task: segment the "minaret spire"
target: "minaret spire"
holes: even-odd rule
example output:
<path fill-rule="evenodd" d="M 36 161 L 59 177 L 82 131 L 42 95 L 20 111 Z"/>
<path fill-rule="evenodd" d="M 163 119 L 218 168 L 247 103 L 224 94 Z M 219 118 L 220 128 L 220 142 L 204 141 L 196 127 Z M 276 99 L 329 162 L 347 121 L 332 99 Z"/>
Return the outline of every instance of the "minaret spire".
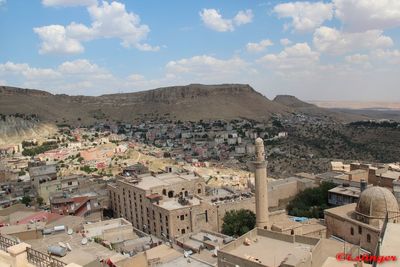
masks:
<path fill-rule="evenodd" d="M 268 201 L 267 178 L 267 173 L 266 169 L 267 165 L 265 158 L 264 141 L 260 138 L 255 139 L 256 161 L 253 163 L 255 168 L 255 175 L 256 213 L 256 227 L 260 228 L 267 229 L 268 225 L 269 216 L 268 207 Z"/>

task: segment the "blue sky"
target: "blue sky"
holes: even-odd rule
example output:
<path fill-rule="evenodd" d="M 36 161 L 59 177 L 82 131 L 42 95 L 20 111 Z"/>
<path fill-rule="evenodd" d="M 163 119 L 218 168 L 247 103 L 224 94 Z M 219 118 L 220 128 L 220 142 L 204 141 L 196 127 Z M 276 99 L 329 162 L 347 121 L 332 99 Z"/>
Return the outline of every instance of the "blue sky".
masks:
<path fill-rule="evenodd" d="M 247 83 L 271 99 L 278 94 L 291 94 L 307 100 L 371 100 L 400 101 L 399 79 L 400 67 L 400 1 L 394 0 L 369 1 L 364 0 L 300 1 L 194 1 L 156 0 L 134 1 L 68 0 L 0 0 L 0 84 L 41 89 L 56 93 L 95 95 L 122 92 L 132 92 L 166 86 L 196 83 Z"/>

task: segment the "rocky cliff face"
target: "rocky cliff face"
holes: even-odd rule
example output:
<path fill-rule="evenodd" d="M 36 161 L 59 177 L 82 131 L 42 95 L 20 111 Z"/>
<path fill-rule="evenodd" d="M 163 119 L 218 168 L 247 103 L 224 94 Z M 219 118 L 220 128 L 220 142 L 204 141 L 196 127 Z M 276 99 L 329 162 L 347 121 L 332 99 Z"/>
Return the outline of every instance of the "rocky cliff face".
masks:
<path fill-rule="evenodd" d="M 279 95 L 275 97 L 273 101 L 289 107 L 297 108 L 302 107 L 317 107 L 313 105 L 300 100 L 294 96 L 288 95 Z"/>
<path fill-rule="evenodd" d="M 54 125 L 47 123 L 42 123 L 36 120 L 13 116 L 4 116 L 4 115 L 0 117 L 0 145 L 5 145 L 15 143 L 19 143 L 27 139 L 40 139 L 48 135 L 52 134 L 56 132 L 56 128 Z"/>
<path fill-rule="evenodd" d="M 0 113 L 7 114 L 21 113 L 26 114 L 37 114 L 43 121 L 54 121 L 72 123 L 79 121 L 83 123 L 90 123 L 100 118 L 121 121 L 132 121 L 138 118 L 166 118 L 180 120 L 218 119 L 246 118 L 259 119 L 266 119 L 275 114 L 285 114 L 291 110 L 278 103 L 274 103 L 254 90 L 250 85 L 234 84 L 210 85 L 191 84 L 187 86 L 178 86 L 162 88 L 147 91 L 123 94 L 116 94 L 104 95 L 96 97 L 82 96 L 54 95 L 43 91 L 12 88 L 3 88 L 0 92 Z"/>
<path fill-rule="evenodd" d="M 210 85 L 192 84 L 185 86 L 177 86 L 161 88 L 141 92 L 96 96 L 81 96 L 55 95 L 43 91 L 5 87 L 0 87 L 0 114 L 36 114 L 41 121 L 56 123 L 64 123 L 74 125 L 87 125 L 97 121 L 112 121 L 131 122 L 141 119 L 201 120 L 216 119 L 228 119 L 243 118 L 259 120 L 265 120 L 276 114 L 283 116 L 296 113 L 315 115 L 330 116 L 345 118 L 344 114 L 338 115 L 332 112 L 301 101 L 292 96 L 278 96 L 273 102 L 254 90 L 251 86 L 243 84 L 230 84 Z"/>

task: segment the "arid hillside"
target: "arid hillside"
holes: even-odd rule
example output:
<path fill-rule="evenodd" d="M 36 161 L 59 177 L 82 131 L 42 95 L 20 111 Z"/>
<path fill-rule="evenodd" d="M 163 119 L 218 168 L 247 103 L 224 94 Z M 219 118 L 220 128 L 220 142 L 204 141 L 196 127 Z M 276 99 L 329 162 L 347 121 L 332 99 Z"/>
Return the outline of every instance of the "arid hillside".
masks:
<path fill-rule="evenodd" d="M 245 118 L 259 120 L 266 120 L 275 115 L 284 116 L 290 114 L 301 113 L 316 116 L 330 117 L 344 121 L 355 120 L 363 117 L 334 112 L 305 103 L 292 96 L 281 96 L 272 101 L 256 91 L 248 85 L 240 84 L 232 84 L 210 85 L 192 84 L 187 86 L 177 86 L 132 93 L 104 95 L 95 97 L 91 96 L 80 96 L 54 95 L 44 91 L 6 87 L 0 87 L 0 114 L 8 115 L 17 113 L 28 115 L 35 114 L 41 121 L 59 124 L 84 125 L 99 121 L 111 121 L 132 122 L 138 119 L 155 119 L 190 120 L 224 119 Z"/>

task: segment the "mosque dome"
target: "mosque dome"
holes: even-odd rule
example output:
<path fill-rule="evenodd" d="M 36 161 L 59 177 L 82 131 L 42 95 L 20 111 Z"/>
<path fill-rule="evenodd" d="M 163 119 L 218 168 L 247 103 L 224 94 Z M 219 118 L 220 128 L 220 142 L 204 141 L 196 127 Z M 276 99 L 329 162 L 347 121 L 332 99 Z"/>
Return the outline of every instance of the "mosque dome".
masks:
<path fill-rule="evenodd" d="M 384 219 L 387 213 L 391 214 L 392 213 L 399 213 L 399 206 L 395 197 L 391 191 L 386 188 L 377 186 L 366 188 L 361 194 L 356 208 L 356 212 L 369 218 Z"/>

